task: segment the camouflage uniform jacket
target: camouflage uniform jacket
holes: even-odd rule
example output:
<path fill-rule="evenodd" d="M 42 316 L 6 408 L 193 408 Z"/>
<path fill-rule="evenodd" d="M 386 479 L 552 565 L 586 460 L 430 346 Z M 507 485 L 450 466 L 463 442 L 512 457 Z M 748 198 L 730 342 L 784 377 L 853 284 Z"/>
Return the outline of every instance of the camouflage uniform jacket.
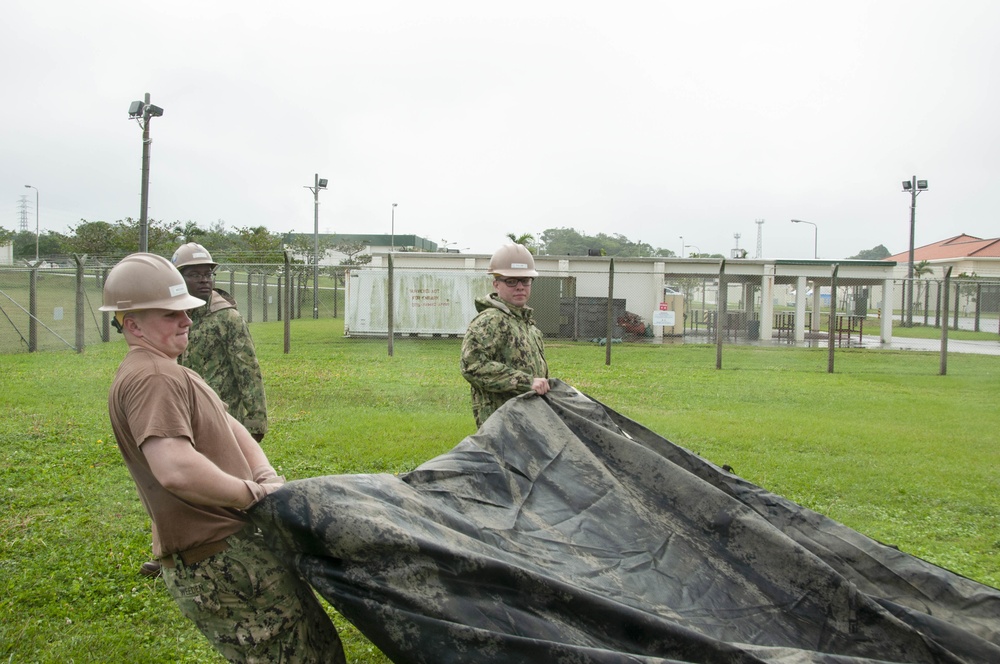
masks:
<path fill-rule="evenodd" d="M 251 434 L 264 435 L 267 429 L 266 399 L 262 375 L 255 352 L 254 344 L 247 325 L 236 307 L 236 300 L 223 289 L 215 289 L 210 303 L 188 312 L 193 322 L 189 332 L 188 347 L 179 359 L 180 364 L 197 372 L 228 406 L 230 414 L 247 428 Z"/>
<path fill-rule="evenodd" d="M 477 425 L 481 425 L 493 412 L 509 399 L 530 390 L 533 379 L 537 377 L 548 378 L 548 369 L 544 354 L 543 335 L 536 325 L 530 307 L 515 307 L 507 304 L 494 293 L 476 300 L 477 315 L 470 323 L 464 336 L 460 363 L 462 375 L 471 384 L 472 406 Z"/>

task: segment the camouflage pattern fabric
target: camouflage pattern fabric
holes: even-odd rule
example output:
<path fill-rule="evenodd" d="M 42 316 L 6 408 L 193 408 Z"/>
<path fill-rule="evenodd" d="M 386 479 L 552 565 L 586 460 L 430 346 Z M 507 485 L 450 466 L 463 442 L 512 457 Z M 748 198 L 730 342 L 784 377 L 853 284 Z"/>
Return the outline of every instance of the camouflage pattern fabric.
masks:
<path fill-rule="evenodd" d="M 310 584 L 397 664 L 664 664 L 668 663 L 756 664 L 995 664 L 1000 661 L 1000 592 L 880 543 L 723 470 L 553 378 L 549 394 L 519 396 L 503 404 L 474 435 L 408 473 L 316 477 L 288 483 L 248 512 L 269 543 L 286 550 Z"/>
<path fill-rule="evenodd" d="M 229 413 L 246 427 L 250 433 L 260 436 L 265 435 L 268 427 L 264 384 L 253 341 L 246 323 L 237 310 L 235 299 L 222 289 L 215 289 L 211 303 L 189 312 L 193 322 L 189 332 L 188 347 L 179 359 L 180 364 L 197 372 L 229 407 Z"/>
<path fill-rule="evenodd" d="M 175 568 L 163 567 L 163 577 L 166 587 L 184 615 L 195 623 L 216 649 L 230 662 L 300 664 L 345 663 L 346 659 L 338 633 L 310 587 L 272 552 L 264 547 L 261 535 L 240 533 L 229 538 L 230 549 L 191 566 L 186 566 L 179 560 Z"/>
<path fill-rule="evenodd" d="M 508 400 L 531 389 L 532 380 L 537 377 L 548 378 L 548 369 L 544 354 L 543 335 L 534 322 L 531 307 L 511 307 L 494 293 L 487 297 L 476 299 L 476 309 L 480 312 L 470 323 L 463 339 L 460 364 L 462 375 L 471 385 L 472 407 L 477 426 L 481 425 L 496 409 Z"/>

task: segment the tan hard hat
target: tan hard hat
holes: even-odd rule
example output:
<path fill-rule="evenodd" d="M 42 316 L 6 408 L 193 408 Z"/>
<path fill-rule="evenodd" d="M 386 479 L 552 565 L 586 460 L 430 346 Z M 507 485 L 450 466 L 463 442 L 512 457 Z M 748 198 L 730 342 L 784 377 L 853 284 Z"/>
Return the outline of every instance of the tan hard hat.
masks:
<path fill-rule="evenodd" d="M 188 310 L 203 306 L 206 301 L 189 295 L 184 278 L 173 264 L 162 256 L 146 253 L 136 253 L 125 257 L 109 273 L 103 289 L 103 305 L 98 310 L 114 312 L 147 309 Z"/>
<path fill-rule="evenodd" d="M 209 265 L 215 268 L 218 264 L 214 262 L 211 255 L 206 248 L 199 244 L 194 242 L 189 242 L 179 247 L 174 253 L 171 259 L 171 263 L 179 269 L 189 266 L 198 265 Z"/>
<path fill-rule="evenodd" d="M 538 277 L 533 257 L 526 247 L 520 244 L 507 244 L 496 251 L 491 258 L 488 270 L 491 274 L 507 277 Z"/>

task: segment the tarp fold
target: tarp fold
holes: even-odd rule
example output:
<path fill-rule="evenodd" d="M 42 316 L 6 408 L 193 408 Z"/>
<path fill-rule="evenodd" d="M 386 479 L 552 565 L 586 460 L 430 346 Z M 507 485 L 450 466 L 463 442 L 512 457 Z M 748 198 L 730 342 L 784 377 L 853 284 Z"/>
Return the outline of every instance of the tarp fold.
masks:
<path fill-rule="evenodd" d="M 320 593 L 397 664 L 502 663 L 830 663 L 896 662 L 985 664 L 1000 662 L 1000 592 L 884 545 L 738 477 L 672 443 L 558 380 L 545 398 L 528 394 L 510 401 L 454 449 L 403 475 L 337 475 L 290 482 L 255 508 L 251 514 L 273 546 L 285 552 Z"/>

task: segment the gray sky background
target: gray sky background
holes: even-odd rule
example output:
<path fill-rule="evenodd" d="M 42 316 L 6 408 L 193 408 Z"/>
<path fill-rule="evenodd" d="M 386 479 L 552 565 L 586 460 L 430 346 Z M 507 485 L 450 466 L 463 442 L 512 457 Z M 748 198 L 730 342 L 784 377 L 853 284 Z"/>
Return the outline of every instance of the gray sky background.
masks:
<path fill-rule="evenodd" d="M 917 246 L 962 233 L 1000 237 L 994 199 L 1000 181 L 997 66 L 1000 61 L 1000 3 L 993 0 L 803 2 L 799 1 L 491 2 L 460 1 L 166 2 L 16 0 L 5 3 L 0 34 L 3 91 L 0 185 L 6 201 L 0 227 L 18 229 L 21 195 L 29 195 L 29 228 L 34 231 L 34 184 L 40 191 L 40 227 L 63 232 L 79 222 L 140 217 L 141 128 L 127 117 L 128 105 L 147 93 L 166 113 L 151 123 L 150 219 L 313 232 L 313 173 L 331 182 L 320 195 L 320 232 L 389 233 L 395 201 L 395 234 L 415 234 L 465 251 L 491 253 L 509 233 L 535 233 L 559 227 L 612 234 L 670 249 L 727 254 L 737 243 L 754 257 L 760 218 L 764 257 L 810 258 L 814 227 L 789 222 L 793 217 L 816 223 L 820 258 L 842 258 L 883 243 L 893 253 L 908 249 L 910 199 L 899 183 L 915 174 L 931 187 L 917 199 Z"/>

